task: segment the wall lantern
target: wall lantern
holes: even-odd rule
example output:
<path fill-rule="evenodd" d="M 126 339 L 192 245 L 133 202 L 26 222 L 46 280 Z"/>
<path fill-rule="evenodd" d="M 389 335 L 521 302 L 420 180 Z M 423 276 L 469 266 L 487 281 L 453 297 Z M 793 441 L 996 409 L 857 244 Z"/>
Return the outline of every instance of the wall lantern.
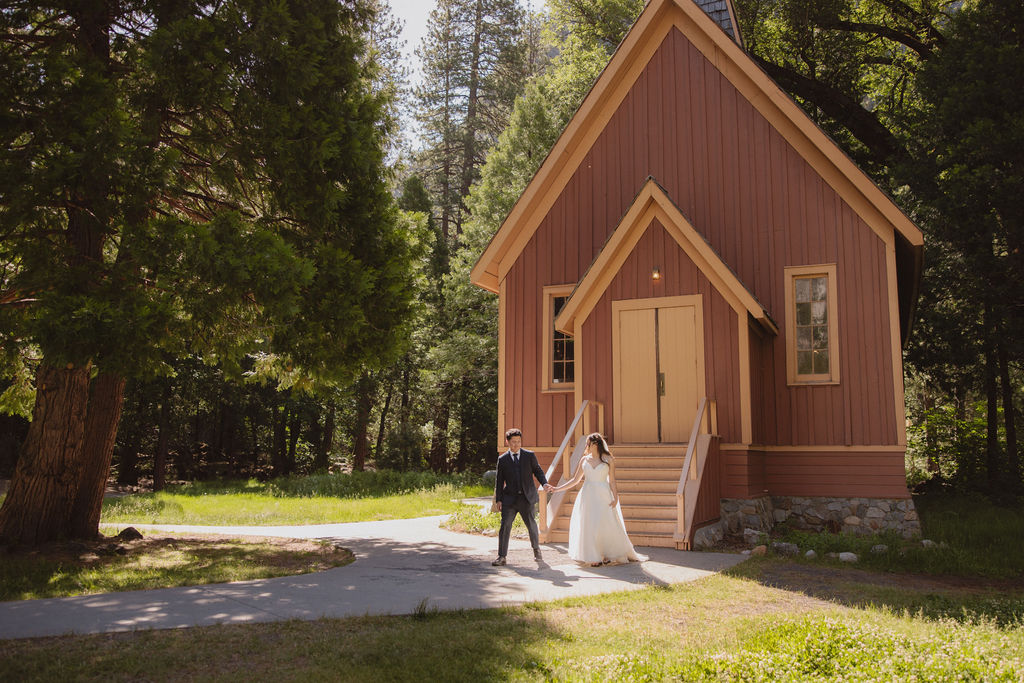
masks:
<path fill-rule="evenodd" d="M 654 267 L 651 274 L 652 280 L 657 281 L 661 280 L 661 273 L 659 267 Z"/>

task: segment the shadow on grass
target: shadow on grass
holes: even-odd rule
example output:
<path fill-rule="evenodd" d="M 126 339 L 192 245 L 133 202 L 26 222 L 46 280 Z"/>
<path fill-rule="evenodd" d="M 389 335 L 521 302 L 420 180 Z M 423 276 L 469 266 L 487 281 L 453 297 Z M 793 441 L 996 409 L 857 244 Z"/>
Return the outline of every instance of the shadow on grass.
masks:
<path fill-rule="evenodd" d="M 861 569 L 814 564 L 780 558 L 756 558 L 728 570 L 724 574 L 756 581 L 766 586 L 799 593 L 854 608 L 883 608 L 898 614 L 906 613 L 932 620 L 952 620 L 960 622 L 987 621 L 1002 627 L 1024 627 L 1024 579 L 990 579 L 874 572 Z"/>
<path fill-rule="evenodd" d="M 258 680 L 282 677 L 289 680 L 424 681 L 506 680 L 524 676 L 543 680 L 549 676 L 545 662 L 553 642 L 569 637 L 534 610 L 512 608 L 481 611 L 446 612 L 440 618 L 429 610 L 419 615 L 395 617 L 363 617 L 343 620 L 289 621 L 270 624 L 218 626 L 162 631 L 8 641 L 0 652 L 0 664 L 9 680 L 32 681 L 58 680 L 72 671 L 79 679 L 129 679 L 138 676 L 151 680 Z"/>

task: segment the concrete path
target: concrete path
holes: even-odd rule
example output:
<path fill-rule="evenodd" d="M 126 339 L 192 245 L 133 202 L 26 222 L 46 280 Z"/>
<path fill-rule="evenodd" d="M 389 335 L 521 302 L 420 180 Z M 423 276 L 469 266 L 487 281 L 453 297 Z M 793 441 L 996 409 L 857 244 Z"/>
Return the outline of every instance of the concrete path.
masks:
<path fill-rule="evenodd" d="M 172 628 L 217 624 L 413 613 L 419 609 L 438 610 L 488 608 L 691 581 L 731 567 L 744 559 L 742 555 L 677 551 L 663 548 L 637 548 L 651 559 L 642 563 L 595 568 L 579 566 L 568 558 L 564 544 L 543 545 L 543 562 L 535 561 L 527 540 L 512 539 L 506 567 L 489 566 L 496 554 L 496 538 L 456 533 L 440 528 L 441 516 L 415 519 L 290 527 L 217 527 L 133 525 L 140 529 L 261 536 L 327 539 L 354 551 L 357 560 L 349 565 L 311 574 L 223 584 L 0 603 L 0 639 Z"/>

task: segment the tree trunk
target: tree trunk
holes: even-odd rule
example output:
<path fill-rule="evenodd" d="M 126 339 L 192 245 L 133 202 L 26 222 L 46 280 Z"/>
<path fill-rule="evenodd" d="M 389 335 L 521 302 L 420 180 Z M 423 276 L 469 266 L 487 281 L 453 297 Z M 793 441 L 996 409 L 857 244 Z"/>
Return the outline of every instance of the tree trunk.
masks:
<path fill-rule="evenodd" d="M 990 491 L 995 491 L 999 485 L 1000 473 L 999 463 L 998 412 L 998 396 L 997 375 L 998 363 L 992 337 L 996 332 L 991 323 L 990 307 L 986 306 L 984 319 L 986 324 L 985 334 L 989 337 L 985 342 L 984 383 L 987 405 L 986 458 L 987 481 Z"/>
<path fill-rule="evenodd" d="M 36 381 L 37 391 L 32 420 L 6 498 L 0 511 L 0 543 L 36 545 L 64 536 L 69 532 L 70 514 L 81 470 L 81 452 L 85 431 L 90 369 L 88 365 L 58 369 L 43 362 L 37 370 Z"/>
<path fill-rule="evenodd" d="M 282 476 L 286 473 L 286 459 L 287 437 L 286 433 L 287 417 L 287 405 L 281 405 L 274 408 L 273 413 L 273 433 L 272 456 L 272 472 L 275 477 Z"/>
<path fill-rule="evenodd" d="M 998 351 L 1004 418 L 1006 445 L 1006 470 L 1013 487 L 1019 491 L 1022 483 L 1015 425 L 1014 388 L 1011 383 L 1008 354 L 1005 341 L 1001 339 L 998 343 Z"/>
<path fill-rule="evenodd" d="M 285 465 L 286 469 L 286 474 L 293 474 L 297 469 L 296 450 L 301 428 L 301 414 L 300 410 L 294 409 L 291 414 L 288 425 L 288 440 L 287 457 Z"/>
<path fill-rule="evenodd" d="M 381 411 L 379 426 L 374 454 L 376 458 L 380 458 L 382 450 L 385 432 L 386 420 L 392 399 L 394 386 L 393 382 L 389 382 L 385 401 Z"/>
<path fill-rule="evenodd" d="M 364 373 L 357 384 L 356 409 L 356 418 L 353 436 L 353 470 L 364 471 L 369 449 L 368 432 L 370 418 L 373 402 L 372 382 L 368 374 Z"/>
<path fill-rule="evenodd" d="M 165 380 L 161 402 L 159 418 L 157 443 L 154 456 L 153 483 L 153 491 L 159 491 L 164 489 L 166 485 L 166 469 L 170 428 L 170 422 L 172 387 L 170 380 Z"/>
<path fill-rule="evenodd" d="M 447 396 L 442 395 L 440 404 L 434 422 L 434 431 L 432 439 L 430 455 L 430 464 L 432 471 L 441 472 L 446 469 L 448 454 L 448 429 L 450 414 L 450 408 Z"/>
<path fill-rule="evenodd" d="M 82 472 L 71 514 L 71 535 L 80 538 L 94 538 L 98 536 L 102 504 L 108 478 L 112 456 L 123 405 L 125 378 L 118 374 L 101 371 L 92 381 L 87 414 L 82 454 Z"/>
<path fill-rule="evenodd" d="M 124 447 L 118 450 L 118 483 L 122 485 L 137 485 L 139 478 L 138 455 L 141 442 L 141 435 L 140 431 L 136 429 L 131 432 L 128 442 Z"/>
<path fill-rule="evenodd" d="M 316 471 L 325 473 L 329 471 L 329 455 L 333 446 L 333 442 L 335 429 L 335 405 L 333 401 L 330 401 L 325 419 L 321 441 L 319 443 L 314 465 Z"/>

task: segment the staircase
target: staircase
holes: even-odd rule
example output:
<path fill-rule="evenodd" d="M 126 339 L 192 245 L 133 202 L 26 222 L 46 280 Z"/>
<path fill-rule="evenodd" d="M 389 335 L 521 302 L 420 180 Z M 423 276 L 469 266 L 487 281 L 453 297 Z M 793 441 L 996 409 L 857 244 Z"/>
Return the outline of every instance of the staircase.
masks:
<path fill-rule="evenodd" d="M 615 459 L 617 488 L 626 529 L 633 544 L 639 546 L 676 547 L 677 509 L 677 491 L 684 463 L 687 444 L 629 445 L 609 445 Z M 557 516 L 550 525 L 549 542 L 568 542 L 569 522 L 574 501 L 579 488 L 567 493 Z"/>

